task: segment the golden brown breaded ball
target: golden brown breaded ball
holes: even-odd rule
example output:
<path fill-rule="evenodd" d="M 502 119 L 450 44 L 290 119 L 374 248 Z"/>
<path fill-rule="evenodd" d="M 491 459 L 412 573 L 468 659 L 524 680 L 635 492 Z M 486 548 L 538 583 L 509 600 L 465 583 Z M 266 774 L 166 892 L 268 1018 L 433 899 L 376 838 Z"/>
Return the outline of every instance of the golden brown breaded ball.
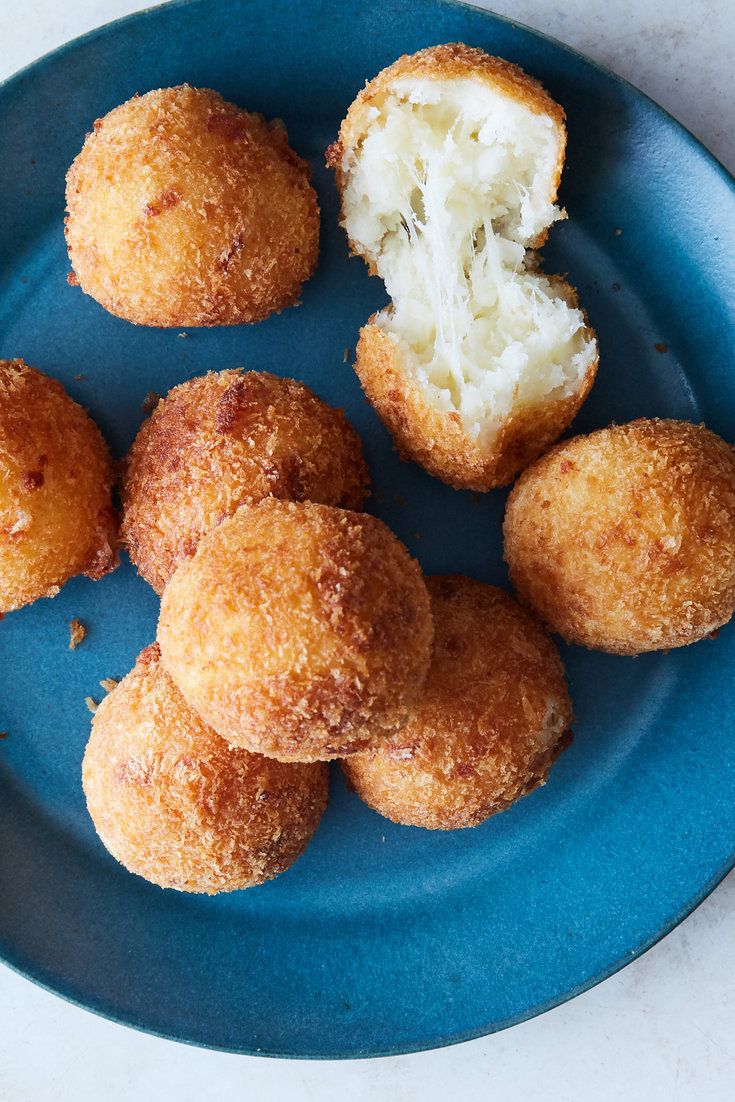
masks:
<path fill-rule="evenodd" d="M 99 705 L 83 761 L 83 784 L 89 811 L 99 836 L 109 852 L 129 870 L 162 887 L 209 894 L 246 888 L 267 881 L 287 869 L 304 850 L 317 826 L 327 803 L 328 768 L 321 764 L 284 764 L 232 747 L 211 730 L 188 707 L 161 664 L 158 646 L 154 644 L 140 654 L 134 668 Z"/>
<path fill-rule="evenodd" d="M 133 562 L 159 595 L 180 562 L 194 554 L 200 538 L 243 504 L 252 504 L 269 496 L 291 500 L 310 500 L 351 509 L 361 508 L 370 482 L 359 438 L 341 411 L 327 406 L 303 384 L 267 373 L 228 370 L 192 379 L 174 388 L 143 425 L 126 458 L 122 484 L 123 511 L 122 534 Z"/>
<path fill-rule="evenodd" d="M 558 652 L 538 622 L 502 590 L 461 576 L 427 578 L 435 627 L 434 653 L 422 696 L 403 730 L 341 764 L 350 784 L 368 805 L 394 822 L 434 829 L 452 829 L 475 826 L 543 784 L 551 764 L 570 741 L 571 705 Z"/>
<path fill-rule="evenodd" d="M 509 411 L 492 425 L 494 404 L 490 403 L 484 428 L 479 418 L 469 426 L 466 418 L 449 404 L 433 402 L 435 391 L 427 399 L 427 388 L 418 380 L 402 342 L 395 342 L 374 315 L 360 331 L 356 352 L 355 368 L 366 396 L 391 434 L 402 459 L 416 461 L 430 474 L 455 488 L 483 492 L 509 484 L 517 474 L 558 439 L 560 434 L 573 419 L 589 393 L 597 371 L 597 353 L 592 331 L 586 328 L 579 336 L 579 360 L 585 369 L 577 390 L 557 394 L 553 400 L 534 401 Z M 552 277 L 545 279 L 575 312 L 578 306 L 576 293 L 571 287 Z"/>
<path fill-rule="evenodd" d="M 312 503 L 290 503 L 271 498 L 251 507 L 245 505 L 202 539 L 194 557 L 180 566 L 163 593 L 158 633 L 164 663 L 190 706 L 231 743 L 287 761 L 307 761 L 347 756 L 401 727 L 419 694 L 431 657 L 432 626 L 428 595 L 418 564 L 382 522 L 371 516 Z"/>
<path fill-rule="evenodd" d="M 632 654 L 681 646 L 697 641 L 727 623 L 735 609 L 735 452 L 731 446 L 701 425 L 680 421 L 641 419 L 562 442 L 525 472 L 510 494 L 504 523 L 505 553 L 514 586 L 523 600 L 567 641 L 611 653 Z"/>
<path fill-rule="evenodd" d="M 113 470 L 108 449 L 95 423 L 57 381 L 17 360 L 0 360 L 0 615 L 43 597 L 55 595 L 66 580 L 80 573 L 97 580 L 116 566 L 116 517 L 111 505 Z"/>
<path fill-rule="evenodd" d="M 295 303 L 302 284 L 314 271 L 318 257 L 319 211 L 308 165 L 290 148 L 284 126 L 238 108 L 213 91 L 183 85 L 136 96 L 97 121 L 67 175 L 67 244 L 76 282 L 111 313 L 140 325 L 188 327 L 254 322 Z"/>
<path fill-rule="evenodd" d="M 504 484 L 556 440 L 587 397 L 597 370 L 597 342 L 573 289 L 562 277 L 544 275 L 532 250 L 541 246 L 552 223 L 565 216 L 555 202 L 567 144 L 563 111 L 538 82 L 516 66 L 461 43 L 449 43 L 401 57 L 366 84 L 351 105 L 326 159 L 335 172 L 341 199 L 341 220 L 351 247 L 384 282 L 392 304 L 371 317 L 361 332 L 354 366 L 364 390 L 403 455 L 456 488 L 483 491 Z"/>

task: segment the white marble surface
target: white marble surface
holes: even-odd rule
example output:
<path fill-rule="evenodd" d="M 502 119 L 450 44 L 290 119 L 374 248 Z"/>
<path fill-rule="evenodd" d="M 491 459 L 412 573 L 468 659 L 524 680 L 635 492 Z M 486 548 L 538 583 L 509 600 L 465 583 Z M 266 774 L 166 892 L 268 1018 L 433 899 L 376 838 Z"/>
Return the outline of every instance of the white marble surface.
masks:
<path fill-rule="evenodd" d="M 0 966 L 0 1102 L 193 1102 L 203 1096 L 278 1102 L 335 1102 L 347 1096 L 354 1102 L 438 1102 L 447 1098 L 583 1102 L 729 1102 L 735 1097 L 735 873 L 681 926 L 641 960 L 573 1002 L 494 1037 L 430 1053 L 371 1061 L 332 1063 L 273 1061 L 207 1052 L 149 1037 L 112 1024 L 62 1002 Z M 735 0 L 495 0 L 484 5 L 559 38 L 626 76 L 682 120 L 731 170 L 735 169 Z M 50 49 L 96 25 L 145 5 L 129 0 L 0 0 L 0 79 Z"/>

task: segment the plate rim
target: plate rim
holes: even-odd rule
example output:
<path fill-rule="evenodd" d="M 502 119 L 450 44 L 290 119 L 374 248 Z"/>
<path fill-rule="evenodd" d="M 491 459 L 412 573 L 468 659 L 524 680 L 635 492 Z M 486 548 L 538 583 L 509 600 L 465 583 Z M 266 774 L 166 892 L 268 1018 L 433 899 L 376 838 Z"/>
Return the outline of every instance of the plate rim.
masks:
<path fill-rule="evenodd" d="M 686 138 L 712 165 L 724 179 L 725 183 L 735 192 L 735 167 L 731 172 L 724 164 L 693 131 L 650 95 L 611 68 L 550 34 L 488 8 L 463 0 L 414 0 L 415 3 L 434 4 L 469 11 L 529 34 L 582 61 L 587 65 L 631 91 L 677 128 Z M 29 62 L 0 81 L 0 99 L 24 78 L 76 47 L 109 34 L 128 22 L 141 21 L 153 16 L 164 9 L 182 9 L 196 6 L 206 0 L 159 0 L 161 1 L 110 20 L 62 43 Z"/>
<path fill-rule="evenodd" d="M 642 957 L 668 936 L 700 907 L 735 867 L 735 850 L 706 884 L 702 892 L 683 908 L 665 927 L 611 964 L 608 968 L 559 996 L 539 1003 L 521 1013 L 471 1031 L 447 1035 L 428 1044 L 389 1047 L 368 1052 L 342 1051 L 322 1052 L 284 1049 L 280 1050 L 212 1043 L 175 1035 L 123 1017 L 99 1002 L 83 1001 L 32 973 L 6 955 L 4 940 L 0 939 L 0 962 L 13 972 L 68 1004 L 118 1025 L 159 1039 L 209 1051 L 272 1059 L 298 1059 L 329 1062 L 336 1061 L 376 1059 L 394 1056 L 403 1056 L 435 1051 L 491 1036 L 539 1017 L 573 1000 L 596 987 Z"/>
<path fill-rule="evenodd" d="M 371 1059 L 433 1051 L 489 1036 L 538 1017 L 586 993 L 639 959 L 691 916 L 735 868 L 735 841 L 732 852 L 698 893 L 655 933 L 614 961 L 607 968 L 560 995 L 536 1004 L 521 1013 L 474 1030 L 446 1035 L 423 1044 L 397 1045 L 365 1052 L 349 1051 L 324 1052 L 282 1049 L 265 1049 L 245 1045 L 217 1044 L 169 1033 L 121 1016 L 101 1000 L 89 997 L 84 1001 L 55 983 L 40 970 L 34 973 L 29 966 L 20 963 L 10 943 L 0 937 L 0 962 L 17 975 L 70 1004 L 114 1023 L 157 1038 L 211 1051 L 276 1059 L 296 1059 L 334 1061 Z M 579 50 L 546 33 L 512 18 L 464 0 L 414 0 L 414 2 L 464 10 L 528 34 L 581 61 L 649 105 L 655 114 L 680 133 L 696 155 L 708 163 L 735 196 L 735 176 L 695 134 L 669 111 L 631 81 Z M 0 81 L 0 119 L 4 109 L 3 100 L 21 87 L 23 81 L 82 45 L 104 38 L 130 23 L 147 21 L 164 9 L 185 9 L 205 4 L 209 0 L 163 0 L 157 3 L 112 19 L 56 46 Z"/>

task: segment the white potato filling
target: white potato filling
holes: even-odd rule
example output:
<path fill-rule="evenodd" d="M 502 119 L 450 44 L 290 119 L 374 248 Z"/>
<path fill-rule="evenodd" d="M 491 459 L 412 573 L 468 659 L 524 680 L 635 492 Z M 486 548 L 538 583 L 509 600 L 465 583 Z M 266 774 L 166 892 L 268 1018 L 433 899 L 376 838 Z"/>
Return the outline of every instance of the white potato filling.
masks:
<path fill-rule="evenodd" d="M 379 314 L 376 322 L 402 347 L 407 370 L 421 387 L 426 400 L 441 411 L 459 411 L 468 437 L 483 442 L 492 439 L 512 412 L 576 394 L 595 355 L 595 344 L 586 330 L 581 310 L 566 304 L 563 287 L 527 269 L 526 247 L 561 214 L 549 199 L 559 154 L 559 132 L 554 120 L 474 80 L 397 80 L 367 108 L 367 123 L 356 148 L 344 149 L 343 222 L 351 240 L 375 265 L 394 304 Z"/>

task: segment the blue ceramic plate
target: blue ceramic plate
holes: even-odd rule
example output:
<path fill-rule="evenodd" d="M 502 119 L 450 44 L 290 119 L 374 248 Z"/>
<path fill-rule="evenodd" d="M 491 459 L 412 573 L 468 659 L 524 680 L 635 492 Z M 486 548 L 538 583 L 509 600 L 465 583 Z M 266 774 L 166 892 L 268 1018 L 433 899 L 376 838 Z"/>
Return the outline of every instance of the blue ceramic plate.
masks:
<path fill-rule="evenodd" d="M 462 40 L 516 61 L 543 81 L 569 114 L 569 149 L 561 197 L 571 218 L 553 230 L 546 252 L 549 271 L 568 272 L 599 334 L 602 353 L 599 378 L 574 427 L 581 431 L 646 414 L 702 420 L 729 439 L 735 438 L 735 195 L 733 181 L 689 134 L 633 88 L 549 40 L 478 10 L 433 0 L 348 3 L 312 0 L 282 6 L 262 0 L 195 0 L 138 14 L 71 44 L 13 78 L 0 91 L 0 356 L 18 356 L 61 379 L 96 418 L 120 456 L 140 425 L 142 398 L 204 371 L 241 365 L 297 376 L 347 412 L 362 435 L 375 480 L 374 506 L 430 572 L 454 571 L 505 584 L 500 535 L 503 493 L 475 496 L 450 490 L 412 465 L 401 464 L 342 354 L 385 293 L 360 260 L 349 260 L 323 153 L 362 82 L 400 54 L 440 41 Z M 735 861 L 734 630 L 686 650 L 631 659 L 565 649 L 577 719 L 575 744 L 554 769 L 548 786 L 478 829 L 444 834 L 391 825 L 350 795 L 335 770 L 331 805 L 307 854 L 287 874 L 263 887 L 211 900 L 162 891 L 123 871 L 101 847 L 85 811 L 79 768 L 90 724 L 84 696 L 100 696 L 99 679 L 124 674 L 155 633 L 157 600 L 128 563 L 99 584 L 75 579 L 56 597 L 9 615 L 0 629 L 0 807 L 0 955 L 15 968 L 69 999 L 125 1023 L 181 1040 L 243 1052 L 322 1057 L 372 1055 L 428 1048 L 499 1030 L 569 998 L 625 965 L 673 927 L 710 892 Z M 302 306 L 255 326 L 178 333 L 137 328 L 112 317 L 65 281 L 68 268 L 63 235 L 64 175 L 93 119 L 135 93 L 184 81 L 212 87 L 244 106 L 285 119 L 294 148 L 311 159 L 324 216 L 319 272 L 304 289 Z M 79 650 L 67 650 L 70 618 L 86 622 L 90 634 Z"/>

